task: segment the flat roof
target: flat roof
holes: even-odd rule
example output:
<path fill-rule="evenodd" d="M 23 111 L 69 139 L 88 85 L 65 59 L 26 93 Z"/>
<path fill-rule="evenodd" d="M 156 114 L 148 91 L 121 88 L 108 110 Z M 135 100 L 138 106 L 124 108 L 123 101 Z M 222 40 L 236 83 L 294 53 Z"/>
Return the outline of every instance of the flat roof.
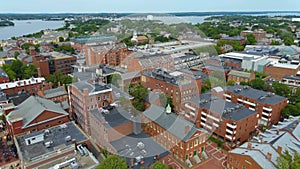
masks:
<path fill-rule="evenodd" d="M 37 131 L 26 135 L 16 136 L 17 144 L 24 160 L 28 161 L 34 158 L 42 157 L 43 155 L 51 152 L 55 152 L 58 147 L 63 146 L 69 146 L 73 145 L 72 141 L 67 141 L 65 140 L 68 135 L 72 138 L 70 139 L 75 139 L 77 143 L 79 143 L 88 140 L 88 138 L 79 128 L 74 122 L 69 122 L 64 124 L 47 129 L 50 133 L 46 134 L 46 130 Z M 40 142 L 33 144 L 28 145 L 25 143 L 25 139 L 37 136 L 39 135 L 44 135 L 44 140 Z M 53 142 L 49 148 L 45 147 L 45 143 L 51 141 Z"/>
<path fill-rule="evenodd" d="M 18 86 L 23 86 L 35 84 L 41 83 L 45 81 L 45 78 L 44 77 L 40 77 L 38 78 L 33 78 L 22 80 L 17 81 L 13 82 L 4 83 L 0 84 L 0 88 L 3 90 L 17 87 Z"/>

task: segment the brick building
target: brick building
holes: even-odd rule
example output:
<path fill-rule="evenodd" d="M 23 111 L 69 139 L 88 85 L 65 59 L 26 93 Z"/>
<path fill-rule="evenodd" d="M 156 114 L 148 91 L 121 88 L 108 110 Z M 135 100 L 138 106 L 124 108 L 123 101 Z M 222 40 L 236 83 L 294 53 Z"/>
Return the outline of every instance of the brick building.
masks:
<path fill-rule="evenodd" d="M 257 30 L 251 31 L 248 30 L 244 31 L 242 31 L 240 35 L 244 37 L 247 35 L 252 34 L 255 36 L 256 41 L 260 41 L 265 38 L 266 38 L 266 33 L 267 35 L 266 31 L 265 31 L 261 29 Z"/>
<path fill-rule="evenodd" d="M 108 44 L 90 45 L 85 45 L 83 49 L 85 57 L 86 63 L 86 65 L 90 66 L 102 64 L 107 64 L 113 66 L 117 66 L 121 64 L 126 57 L 132 53 L 124 43 L 106 43 Z"/>
<path fill-rule="evenodd" d="M 300 65 L 298 64 L 280 63 L 270 63 L 264 67 L 264 73 L 269 75 L 270 76 L 274 79 L 281 81 L 286 75 L 292 76 L 296 76 L 300 70 Z"/>
<path fill-rule="evenodd" d="M 254 72 L 248 73 L 250 72 L 245 72 L 241 71 L 231 70 L 227 75 L 227 81 L 230 81 L 231 80 L 237 83 L 244 82 L 249 82 L 255 79 L 255 75 Z"/>
<path fill-rule="evenodd" d="M 201 77 L 197 78 L 194 77 L 189 74 L 184 74 L 183 72 L 175 71 L 172 72 L 165 69 L 158 69 L 148 72 L 144 72 L 141 78 L 141 83 L 144 87 L 149 88 L 153 90 L 161 90 L 161 92 L 167 95 L 172 98 L 172 103 L 174 106 L 174 112 L 179 113 L 181 108 L 181 103 L 190 99 L 201 93 L 202 80 Z"/>
<path fill-rule="evenodd" d="M 32 62 L 36 67 L 38 71 L 38 75 L 40 76 L 47 77 L 51 74 L 52 74 L 56 72 L 62 72 L 62 74 L 66 75 L 71 73 L 74 71 L 73 70 L 72 66 L 77 64 L 76 63 L 77 58 L 74 56 L 69 55 L 57 52 L 50 52 L 42 54 L 34 56 L 33 55 Z"/>
<path fill-rule="evenodd" d="M 52 101 L 58 101 L 63 102 L 68 101 L 68 94 L 65 88 L 65 86 L 60 86 L 58 87 L 53 89 L 43 90 L 38 91 L 37 95 L 43 98 L 45 98 Z"/>
<path fill-rule="evenodd" d="M 234 37 L 222 37 L 218 42 L 232 43 L 237 42 L 241 44 L 242 45 L 244 45 L 246 41 L 246 39 L 242 36 L 236 36 Z"/>
<path fill-rule="evenodd" d="M 68 86 L 68 91 L 69 91 L 71 114 L 72 118 L 74 118 L 83 129 L 86 133 L 91 134 L 89 120 L 89 111 L 110 105 L 113 101 L 113 96 L 112 89 L 107 85 L 98 82 L 88 81 L 79 81 Z"/>
<path fill-rule="evenodd" d="M 81 156 L 79 152 L 76 148 L 77 145 L 83 145 L 87 147 L 86 151 L 89 153 L 88 151 L 91 147 L 90 141 L 87 135 L 73 122 L 70 122 L 63 124 L 49 128 L 39 131 L 23 134 L 25 135 L 16 136 L 15 141 L 19 156 L 20 160 L 20 165 L 19 167 L 28 169 L 39 168 L 44 168 L 59 167 L 57 168 L 80 166 L 84 168 L 96 168 L 99 164 L 98 160 L 89 156 Z"/>
<path fill-rule="evenodd" d="M 227 100 L 237 104 L 237 103 L 242 104 L 249 109 L 257 112 L 258 124 L 264 125 L 269 127 L 273 124 L 277 124 L 279 121 L 281 117 L 281 111 L 288 103 L 288 99 L 274 94 L 272 93 L 259 90 L 251 88 L 252 87 L 246 86 L 237 85 L 235 86 L 228 86 L 224 94 L 224 98 Z"/>
<path fill-rule="evenodd" d="M 186 120 L 167 110 L 167 113 L 164 108 L 155 105 L 151 105 L 147 110 L 143 112 L 144 120 L 143 118 L 143 123 L 147 123 L 143 127 L 143 131 L 149 135 L 157 142 L 163 147 L 169 151 L 175 158 L 185 163 L 189 166 L 196 163 L 199 163 L 205 159 L 207 159 L 207 155 L 205 151 L 206 140 L 209 138 L 206 131 L 196 127 L 194 124 Z"/>
<path fill-rule="evenodd" d="M 26 100 L 18 106 L 6 116 L 9 132 L 12 135 L 17 135 L 28 132 L 32 132 L 41 130 L 46 129 L 53 126 L 59 125 L 65 123 L 69 121 L 69 114 L 63 110 L 60 106 L 49 100 L 41 98 L 37 96 L 31 96 Z"/>
<path fill-rule="evenodd" d="M 135 52 L 133 53 L 127 57 L 121 65 L 121 68 L 125 69 L 128 72 L 135 72 L 150 71 L 159 68 L 163 68 L 171 70 L 174 70 L 175 68 L 174 64 L 174 60 L 172 56 L 171 55 L 163 54 L 153 54 L 155 55 L 148 54 L 144 54 L 140 52 Z"/>
<path fill-rule="evenodd" d="M 141 126 L 140 119 L 137 123 L 137 118 L 131 116 L 133 115 L 128 112 L 120 108 L 113 108 L 109 110 L 104 109 L 100 108 L 100 109 L 96 108 L 98 109 L 91 110 L 90 113 L 89 119 L 91 128 L 90 127 L 91 133 L 91 137 L 96 144 L 103 149 L 107 149 L 110 152 L 112 152 L 114 148 L 111 146 L 110 142 L 117 140 L 123 137 L 134 133 L 135 134 L 139 134 L 141 131 Z"/>
<path fill-rule="evenodd" d="M 192 99 L 191 102 L 187 102 L 185 105 L 185 112 L 184 117 L 188 120 L 195 123 L 197 127 L 198 125 L 214 134 L 215 136 L 224 140 L 232 147 L 244 142 L 254 135 L 257 125 L 257 119 L 256 112 L 248 109 L 242 105 L 226 101 L 216 95 L 218 94 L 205 93 L 198 96 Z M 223 93 L 223 91 L 220 92 Z"/>
<path fill-rule="evenodd" d="M 32 94 L 37 94 L 38 91 L 42 89 L 46 90 L 52 88 L 52 83 L 47 83 L 43 77 L 38 77 L 40 78 L 33 78 L 11 82 L 5 83 L 0 84 L 0 89 L 1 87 L 2 92 L 6 93 L 7 95 L 18 94 L 26 92 Z"/>

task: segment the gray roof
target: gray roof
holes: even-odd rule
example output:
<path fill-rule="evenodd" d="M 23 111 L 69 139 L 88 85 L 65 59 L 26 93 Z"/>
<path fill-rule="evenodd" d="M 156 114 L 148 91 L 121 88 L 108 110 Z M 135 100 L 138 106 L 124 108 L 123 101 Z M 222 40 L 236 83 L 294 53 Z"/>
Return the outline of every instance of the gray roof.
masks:
<path fill-rule="evenodd" d="M 86 81 L 91 79 L 93 75 L 94 74 L 96 73 L 88 72 L 75 72 L 71 74 L 73 75 L 71 76 L 73 76 L 79 80 L 77 81 Z"/>
<path fill-rule="evenodd" d="M 287 98 L 281 96 L 275 95 L 274 95 L 271 93 L 266 92 L 261 90 L 254 89 L 248 86 L 236 85 L 234 86 L 227 86 L 227 90 L 231 92 L 232 93 L 246 97 L 251 98 L 257 101 L 258 102 L 265 103 L 267 104 L 274 105 L 287 99 Z"/>
<path fill-rule="evenodd" d="M 231 102 L 228 102 L 216 96 L 211 95 L 210 91 L 209 93 L 202 94 L 197 97 L 191 99 L 192 102 L 199 106 L 199 107 L 208 109 L 213 112 L 220 114 L 220 116 L 221 116 L 226 119 L 231 119 L 237 121 L 248 117 L 254 114 L 256 114 L 256 112 L 246 108 L 244 105 L 240 104 L 235 104 Z"/>
<path fill-rule="evenodd" d="M 59 126 L 53 127 L 48 129 L 49 131 L 49 135 L 48 133 L 46 137 L 44 137 L 44 141 L 37 143 L 29 145 L 26 145 L 25 140 L 27 138 L 33 137 L 41 134 L 45 133 L 45 130 L 43 130 L 31 133 L 26 135 L 18 136 L 16 138 L 17 141 L 17 145 L 20 149 L 22 155 L 22 159 L 29 160 L 33 158 L 41 156 L 47 153 L 56 151 L 55 147 L 63 145 L 69 146 L 72 144 L 72 140 L 67 142 L 65 139 L 67 136 L 71 136 L 71 139 L 75 139 L 77 143 L 80 143 L 86 140 L 88 140 L 88 137 L 78 128 L 74 122 L 70 122 Z M 50 148 L 45 148 L 47 147 L 43 144 L 46 142 L 50 142 L 48 141 L 53 141 L 53 143 Z"/>
<path fill-rule="evenodd" d="M 160 93 L 151 92 L 153 91 L 148 91 L 148 95 L 146 96 L 145 96 L 144 100 L 149 103 L 152 104 L 154 104 L 155 101 L 159 99 L 160 99 L 159 94 Z"/>
<path fill-rule="evenodd" d="M 104 90 L 110 89 L 109 86 L 104 84 L 98 83 L 93 84 L 88 81 L 81 81 L 77 82 L 71 84 L 76 87 L 83 92 L 83 91 L 86 87 L 88 89 L 90 93 Z"/>
<path fill-rule="evenodd" d="M 112 88 L 114 101 L 118 101 L 120 97 L 125 97 L 127 99 L 133 99 L 134 97 L 127 93 L 122 91 L 121 89 L 117 87 L 112 84 L 109 84 L 109 87 Z"/>
<path fill-rule="evenodd" d="M 8 77 L 8 76 L 5 71 L 1 68 L 0 69 L 0 77 L 6 77 L 4 78 Z"/>
<path fill-rule="evenodd" d="M 97 109 L 91 110 L 90 112 L 93 117 L 97 118 L 97 120 L 101 122 L 101 119 L 104 117 L 107 123 L 106 127 L 109 128 L 119 126 L 123 124 L 127 123 L 131 121 L 133 121 L 133 117 L 130 113 L 123 109 L 119 108 L 113 108 L 113 109 L 108 112 L 110 113 L 102 113 Z"/>
<path fill-rule="evenodd" d="M 151 120 L 162 127 L 163 128 L 167 130 L 174 135 L 184 141 L 188 141 L 191 137 L 193 135 L 198 131 L 201 129 L 196 128 L 194 124 L 180 117 L 174 113 L 167 114 L 164 108 L 155 105 L 151 105 L 147 110 L 143 112 L 144 115 Z M 185 131 L 185 127 L 188 125 L 189 129 L 186 133 Z"/>
<path fill-rule="evenodd" d="M 285 79 L 296 80 L 300 80 L 300 76 L 296 76 L 286 75 L 282 78 Z"/>
<path fill-rule="evenodd" d="M 46 90 L 44 92 L 45 98 L 49 99 L 50 98 L 57 97 L 62 95 L 66 95 L 67 93 L 64 89 L 64 87 L 62 86 L 57 88 Z"/>
<path fill-rule="evenodd" d="M 139 71 L 135 72 L 130 72 L 121 74 L 122 81 L 123 80 L 128 79 L 132 79 L 138 77 L 142 76 L 141 75 Z"/>
<path fill-rule="evenodd" d="M 228 74 L 228 75 L 242 77 L 246 78 L 250 78 L 251 74 L 251 73 L 241 71 L 231 70 Z"/>
<path fill-rule="evenodd" d="M 276 164 L 276 160 L 279 155 L 275 149 L 269 144 L 251 143 L 252 145 L 251 150 L 248 150 L 247 147 L 248 143 L 245 143 L 239 147 L 234 149 L 229 152 L 231 153 L 238 154 L 248 156 L 254 160 L 257 164 L 261 166 L 261 168 L 270 169 L 276 169 L 275 165 L 273 164 Z M 269 161 L 266 157 L 266 156 L 268 152 L 271 152 L 272 154 L 271 161 Z"/>
<path fill-rule="evenodd" d="M 13 111 L 8 115 L 8 119 L 11 120 L 12 120 L 15 118 L 20 118 L 20 116 L 23 120 L 23 124 L 22 128 L 26 128 L 28 124 L 29 124 L 36 118 L 46 110 L 50 111 L 66 116 L 69 114 L 66 112 L 59 106 L 53 102 L 49 100 L 35 96 L 30 96 L 28 99 L 23 102 Z"/>

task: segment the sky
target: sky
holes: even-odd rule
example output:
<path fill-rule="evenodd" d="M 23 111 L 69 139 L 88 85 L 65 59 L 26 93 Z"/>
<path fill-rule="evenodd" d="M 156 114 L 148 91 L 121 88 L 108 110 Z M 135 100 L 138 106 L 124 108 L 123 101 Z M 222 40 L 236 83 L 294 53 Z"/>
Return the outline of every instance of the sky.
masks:
<path fill-rule="evenodd" d="M 84 13 L 123 12 L 143 13 L 152 12 L 204 12 L 227 11 L 300 11 L 300 0 L 0 0 L 0 13 L 65 13 L 69 12 L 80 13 Z"/>

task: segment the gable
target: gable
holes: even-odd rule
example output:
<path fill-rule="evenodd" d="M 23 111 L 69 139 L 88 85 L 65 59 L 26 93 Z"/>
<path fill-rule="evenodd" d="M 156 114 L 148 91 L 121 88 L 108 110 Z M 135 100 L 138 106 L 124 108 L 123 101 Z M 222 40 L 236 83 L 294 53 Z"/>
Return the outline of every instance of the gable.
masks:
<path fill-rule="evenodd" d="M 66 116 L 68 115 L 63 115 L 63 114 L 51 111 L 45 110 L 44 111 L 30 122 L 30 123 L 26 126 L 31 125 L 44 121 L 48 120 L 49 121 L 56 118 L 60 116 Z"/>

